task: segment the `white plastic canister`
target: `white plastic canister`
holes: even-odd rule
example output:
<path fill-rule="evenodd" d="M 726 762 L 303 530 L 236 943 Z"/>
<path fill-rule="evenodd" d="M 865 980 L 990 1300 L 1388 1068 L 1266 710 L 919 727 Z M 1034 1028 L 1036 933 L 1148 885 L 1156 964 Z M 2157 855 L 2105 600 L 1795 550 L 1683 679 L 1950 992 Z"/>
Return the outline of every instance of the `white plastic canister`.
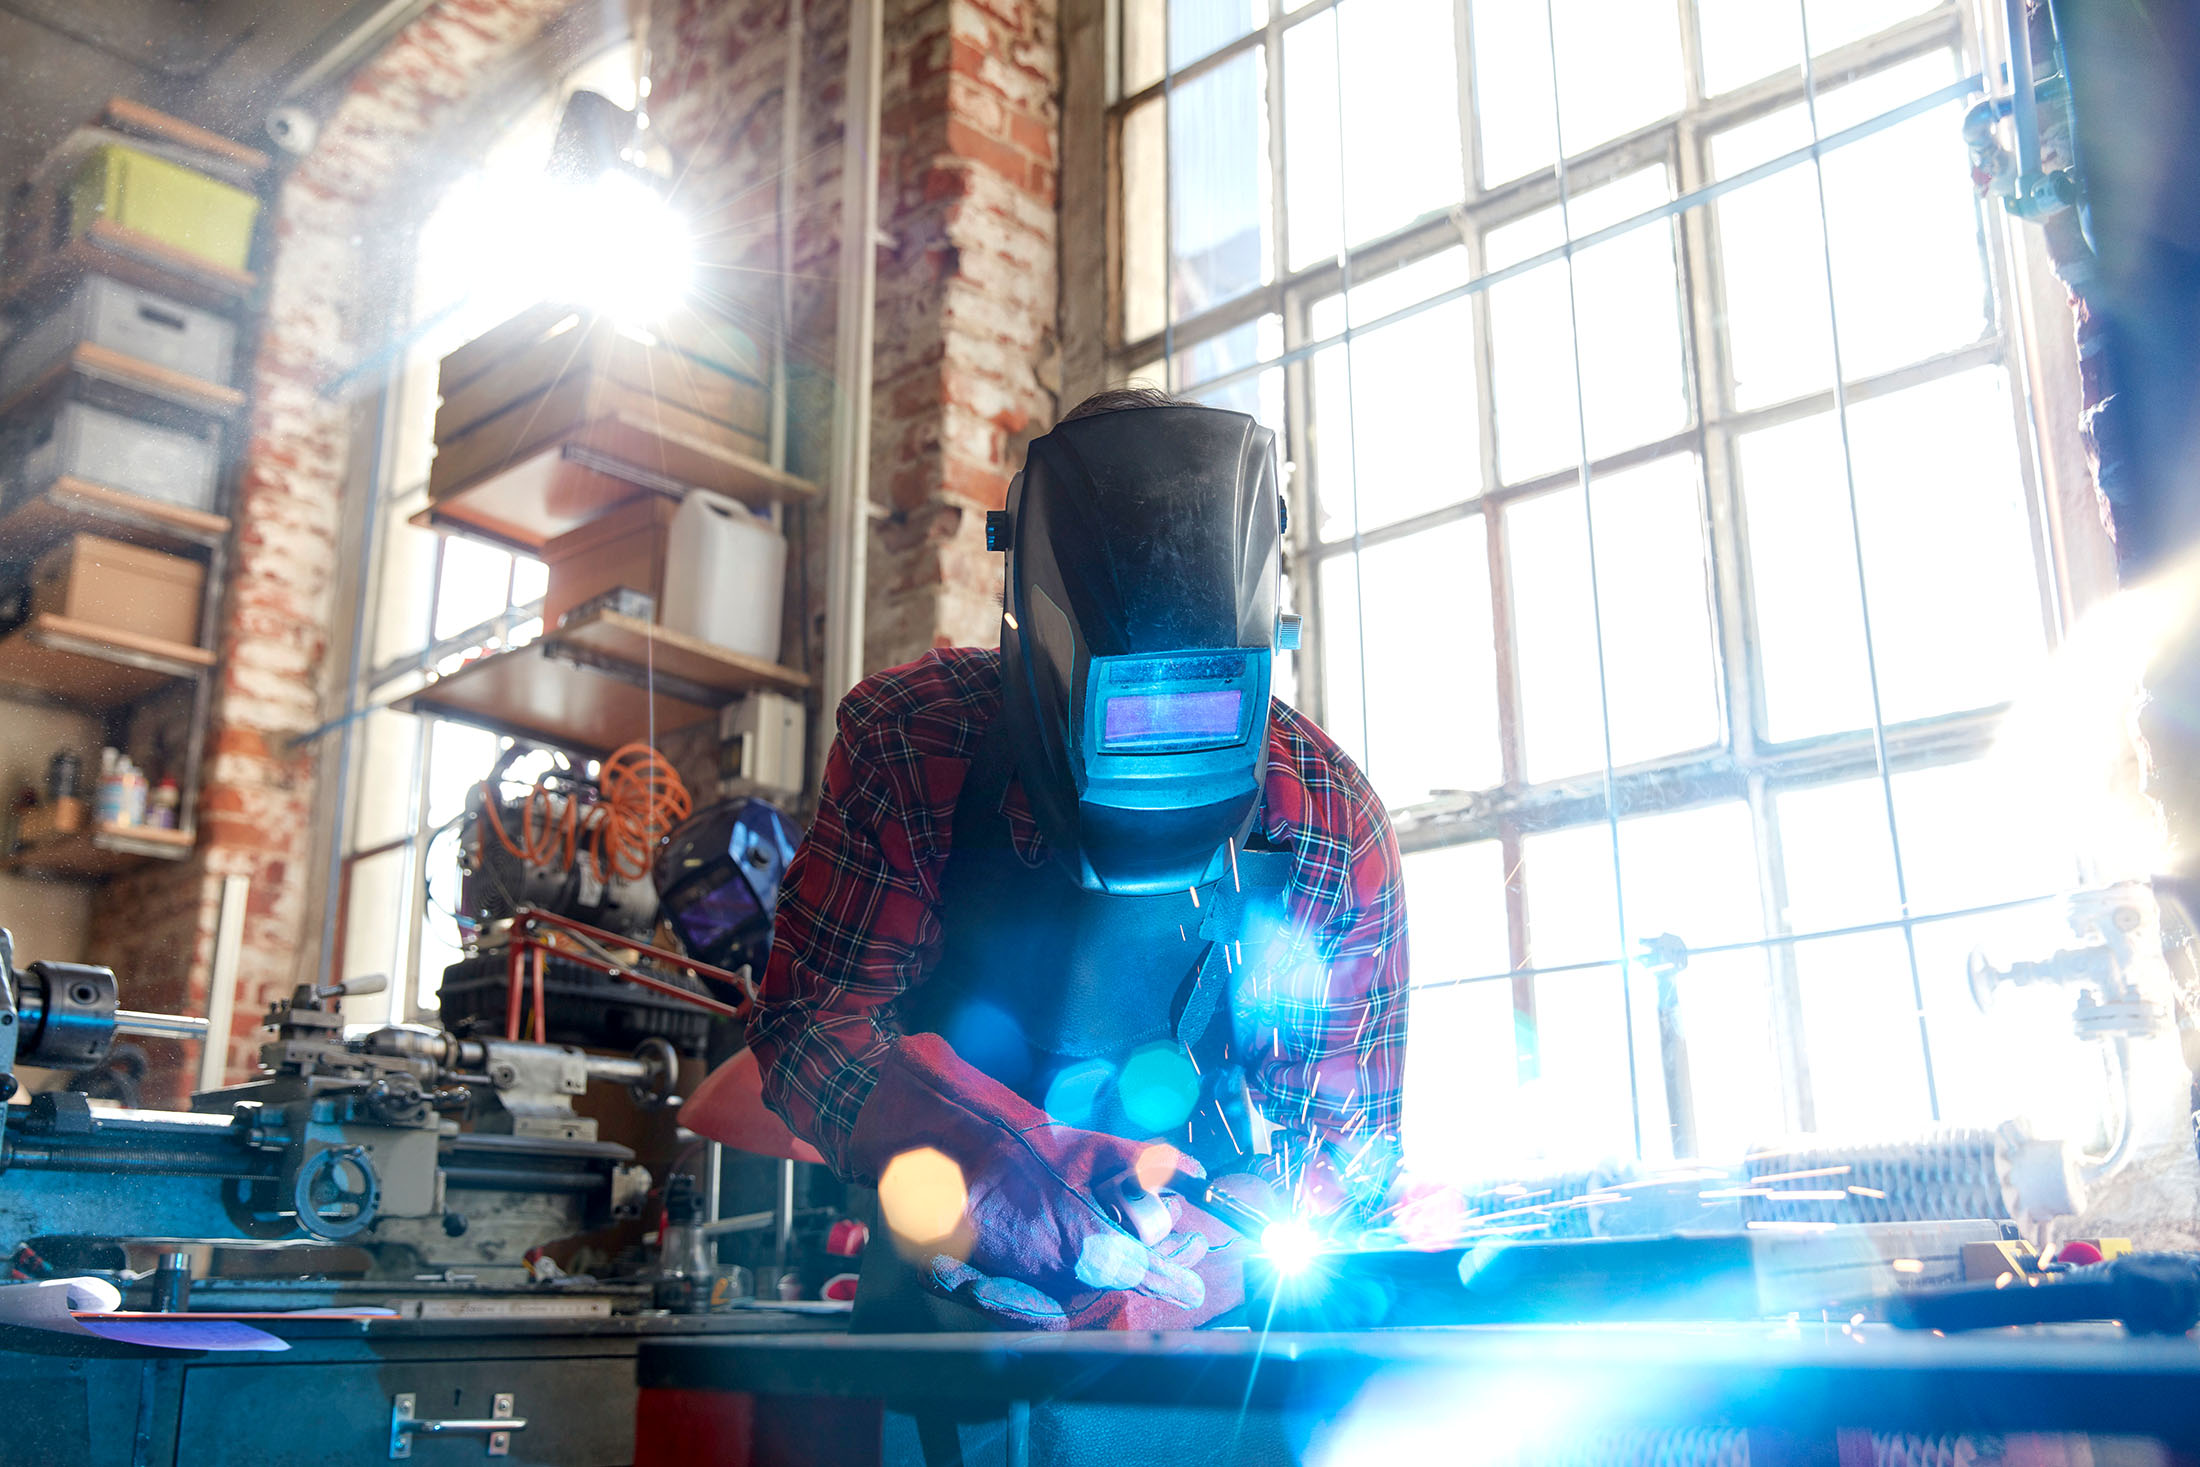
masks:
<path fill-rule="evenodd" d="M 735 500 L 691 490 L 677 510 L 669 528 L 659 622 L 663 627 L 748 655 L 775 661 L 779 654 L 786 541 L 772 525 Z"/>

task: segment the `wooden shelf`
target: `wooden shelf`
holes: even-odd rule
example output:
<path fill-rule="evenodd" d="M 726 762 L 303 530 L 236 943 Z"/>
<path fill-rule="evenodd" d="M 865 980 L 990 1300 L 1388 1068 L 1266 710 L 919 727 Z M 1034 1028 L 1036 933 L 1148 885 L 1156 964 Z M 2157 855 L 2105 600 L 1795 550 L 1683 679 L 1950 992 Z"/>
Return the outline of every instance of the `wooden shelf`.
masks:
<path fill-rule="evenodd" d="M 609 612 L 600 612 L 528 646 L 485 656 L 430 684 L 395 705 L 401 710 L 453 718 L 585 753 L 602 754 L 630 742 L 657 736 L 715 718 L 716 710 L 743 693 L 759 689 L 799 692 L 810 680 L 795 671 Z"/>
<path fill-rule="evenodd" d="M 438 495 L 410 522 L 423 527 L 488 539 L 502 546 L 537 553 L 549 540 L 582 526 L 618 505 L 652 491 L 682 495 L 696 489 L 722 494 L 759 508 L 778 502 L 799 502 L 819 495 L 819 487 L 734 450 L 682 434 L 661 431 L 623 414 L 602 417 L 485 475 Z"/>
<path fill-rule="evenodd" d="M 59 249 L 31 262 L 26 271 L 0 290 L 0 309 L 16 310 L 50 301 L 88 274 L 106 275 L 199 307 L 220 311 L 234 309 L 249 297 L 258 284 L 257 276 L 200 259 L 139 231 L 101 219 Z"/>
<path fill-rule="evenodd" d="M 565 651 L 624 665 L 644 674 L 653 669 L 661 679 L 676 680 L 724 695 L 722 702 L 758 689 L 798 694 L 810 685 L 810 679 L 795 670 L 612 611 L 600 610 L 549 633 L 544 640 L 554 653 Z"/>
<path fill-rule="evenodd" d="M 76 165 L 91 148 L 107 143 L 126 143 L 235 185 L 252 189 L 272 162 L 267 154 L 122 97 L 111 97 L 93 119 L 77 127 L 52 148 L 27 172 L 26 179 L 34 188 L 51 182 L 58 174 Z"/>
<path fill-rule="evenodd" d="M 228 420 L 239 415 L 248 401 L 243 391 L 206 381 L 90 343 L 80 343 L 47 370 L 0 401 L 0 418 L 56 389 L 72 375 L 111 384 L 208 416 Z"/>
<path fill-rule="evenodd" d="M 100 710 L 130 702 L 170 682 L 195 678 L 215 663 L 215 653 L 41 612 L 0 641 L 0 684 L 29 688 L 81 708 Z"/>
<path fill-rule="evenodd" d="M 99 825 L 18 850 L 7 862 L 11 870 L 32 874 L 87 877 L 106 876 L 156 860 L 179 860 L 188 855 L 195 843 L 195 832 L 139 826 Z"/>
<path fill-rule="evenodd" d="M 31 560 L 42 550 L 75 533 L 87 532 L 154 549 L 174 550 L 215 545 L 227 536 L 231 523 L 225 517 L 137 496 L 65 475 L 0 514 L 0 560 Z"/>

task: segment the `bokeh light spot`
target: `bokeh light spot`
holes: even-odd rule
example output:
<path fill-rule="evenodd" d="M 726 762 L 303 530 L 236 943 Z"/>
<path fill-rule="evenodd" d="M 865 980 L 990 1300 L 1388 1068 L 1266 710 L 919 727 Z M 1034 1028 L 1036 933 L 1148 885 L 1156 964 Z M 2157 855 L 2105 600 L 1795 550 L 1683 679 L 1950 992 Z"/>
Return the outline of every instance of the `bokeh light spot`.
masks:
<path fill-rule="evenodd" d="M 1067 1125 L 1088 1128 L 1093 1125 L 1101 1096 L 1114 1077 L 1114 1067 L 1104 1060 L 1092 1059 L 1069 1066 L 1056 1075 L 1047 1087 L 1044 1108 L 1049 1115 Z"/>
<path fill-rule="evenodd" d="M 962 1223 L 968 1194 L 961 1168 L 950 1158 L 929 1146 L 902 1153 L 890 1160 L 879 1178 L 878 1195 L 881 1214 L 897 1238 L 917 1247 L 935 1247 L 952 1238 Z"/>
<path fill-rule="evenodd" d="M 1168 1187 L 1176 1175 L 1183 1156 L 1175 1147 L 1166 1143 L 1156 1143 L 1145 1148 L 1136 1159 L 1133 1169 L 1139 1185 L 1148 1192 L 1158 1192 Z"/>
<path fill-rule="evenodd" d="M 1156 1134 L 1174 1130 L 1186 1122 L 1199 1099 L 1199 1075 L 1181 1045 L 1159 1041 L 1136 1050 L 1124 1063 L 1118 1089 L 1125 1115 L 1141 1132 Z"/>

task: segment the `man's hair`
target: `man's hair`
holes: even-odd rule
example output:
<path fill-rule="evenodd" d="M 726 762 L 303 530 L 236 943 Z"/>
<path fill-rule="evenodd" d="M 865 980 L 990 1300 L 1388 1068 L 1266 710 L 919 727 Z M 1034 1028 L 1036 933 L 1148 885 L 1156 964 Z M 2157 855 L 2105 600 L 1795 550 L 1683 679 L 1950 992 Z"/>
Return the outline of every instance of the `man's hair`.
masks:
<path fill-rule="evenodd" d="M 1063 422 L 1119 411 L 1146 408 L 1195 405 L 1155 387 L 1134 385 L 1101 390 L 1084 399 L 1061 418 Z"/>

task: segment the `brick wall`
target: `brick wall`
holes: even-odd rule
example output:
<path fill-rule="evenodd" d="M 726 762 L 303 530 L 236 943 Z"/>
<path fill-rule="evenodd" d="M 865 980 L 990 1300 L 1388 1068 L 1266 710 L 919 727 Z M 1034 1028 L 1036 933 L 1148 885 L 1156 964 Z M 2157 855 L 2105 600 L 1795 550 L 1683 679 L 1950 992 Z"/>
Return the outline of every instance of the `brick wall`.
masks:
<path fill-rule="evenodd" d="M 219 632 L 220 667 L 199 807 L 200 843 L 189 861 L 145 868 L 102 889 L 91 912 L 90 959 L 116 968 L 127 1006 L 203 1013 L 222 878 L 241 873 L 251 880 L 228 1065 L 232 1077 L 249 1070 L 260 1014 L 296 980 L 308 943 L 309 892 L 322 877 L 312 823 L 318 750 L 291 750 L 289 739 L 319 723 L 321 673 L 332 643 L 340 506 L 351 456 L 350 407 L 330 386 L 353 362 L 381 307 L 388 250 L 378 248 L 405 221 L 413 194 L 404 187 L 431 152 L 422 145 L 465 106 L 502 58 L 537 33 L 567 0 L 441 0 L 353 78 L 310 155 L 289 172 L 276 199 L 263 324 L 249 375 L 253 402 L 237 485 L 232 569 Z M 195 1055 L 173 1047 L 159 1057 L 149 1102 L 177 1101 L 190 1087 Z"/>
<path fill-rule="evenodd" d="M 1001 505 L 1024 441 L 1050 424 L 1055 411 L 1057 49 L 1054 0 L 885 0 L 881 218 L 873 405 L 872 498 L 888 515 L 875 525 L 869 560 L 867 666 L 892 666 L 934 645 L 991 644 L 998 635 L 999 562 L 982 550 L 983 510 Z M 683 159 L 682 205 L 707 241 L 709 295 L 725 308 L 771 313 L 788 0 L 661 0 L 652 16 L 653 118 Z M 810 0 L 803 10 L 803 76 L 794 204 L 792 363 L 818 387 L 798 393 L 796 469 L 822 481 L 830 423 L 847 14 L 844 0 Z M 823 512 L 813 510 L 790 526 L 800 548 L 796 617 L 809 666 L 821 666 Z"/>

